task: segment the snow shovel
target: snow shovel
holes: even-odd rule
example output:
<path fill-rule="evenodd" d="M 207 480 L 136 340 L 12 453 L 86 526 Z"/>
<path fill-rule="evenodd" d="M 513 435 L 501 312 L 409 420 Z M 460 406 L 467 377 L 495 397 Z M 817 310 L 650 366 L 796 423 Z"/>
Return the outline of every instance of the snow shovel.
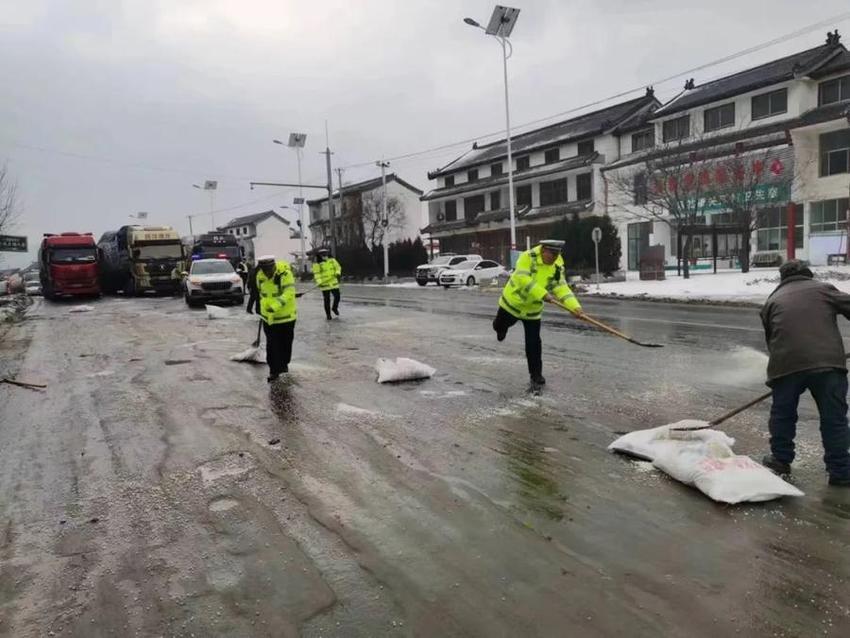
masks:
<path fill-rule="evenodd" d="M 636 345 L 649 348 L 660 348 L 664 346 L 662 344 L 648 343 L 641 342 L 586 314 L 578 315 L 569 310 L 564 306 L 557 304 L 563 309 L 572 314 L 577 318 L 583 320 L 608 333 L 618 337 Z"/>
<path fill-rule="evenodd" d="M 704 426 L 689 428 L 670 428 L 674 431 L 695 431 L 713 428 L 721 423 L 771 397 L 773 391 L 771 390 L 745 404 L 736 408 L 717 418 L 709 422 Z M 845 360 L 850 359 L 850 354 L 846 354 Z"/>

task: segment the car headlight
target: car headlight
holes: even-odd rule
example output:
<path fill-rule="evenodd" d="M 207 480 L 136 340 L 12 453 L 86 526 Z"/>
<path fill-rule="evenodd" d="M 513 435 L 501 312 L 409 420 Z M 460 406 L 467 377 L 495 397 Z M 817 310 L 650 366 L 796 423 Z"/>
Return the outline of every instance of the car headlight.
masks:
<path fill-rule="evenodd" d="M 202 283 L 202 279 L 198 277 L 191 277 L 191 275 L 188 279 L 189 283 L 195 285 L 199 285 Z"/>
<path fill-rule="evenodd" d="M 232 283 L 241 283 L 242 280 L 241 279 L 238 275 L 233 275 L 230 279 L 229 281 Z"/>

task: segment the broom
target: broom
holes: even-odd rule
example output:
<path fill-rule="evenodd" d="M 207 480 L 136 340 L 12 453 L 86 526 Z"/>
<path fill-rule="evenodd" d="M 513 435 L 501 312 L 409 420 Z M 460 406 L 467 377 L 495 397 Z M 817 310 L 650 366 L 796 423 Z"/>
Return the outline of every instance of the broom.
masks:
<path fill-rule="evenodd" d="M 230 357 L 230 360 L 235 361 L 253 363 L 266 363 L 259 349 L 260 344 L 262 327 L 263 322 L 261 319 L 258 324 L 257 336 L 251 347 L 239 353 L 235 354 Z"/>

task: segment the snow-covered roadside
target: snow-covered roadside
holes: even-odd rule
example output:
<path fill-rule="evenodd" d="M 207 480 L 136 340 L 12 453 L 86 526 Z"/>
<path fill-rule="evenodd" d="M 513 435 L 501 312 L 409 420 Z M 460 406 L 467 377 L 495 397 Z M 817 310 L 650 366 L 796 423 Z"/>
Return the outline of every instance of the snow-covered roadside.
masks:
<path fill-rule="evenodd" d="M 689 280 L 668 272 L 666 281 L 641 281 L 637 273 L 629 273 L 626 282 L 602 283 L 598 293 L 595 284 L 586 284 L 587 288 L 586 295 L 654 299 L 677 300 L 693 302 L 727 302 L 762 304 L 779 283 L 779 274 L 777 268 L 755 269 L 748 273 L 737 271 L 721 271 L 716 274 L 703 272 L 692 273 Z M 850 293 L 850 267 L 831 267 L 812 268 L 819 280 L 828 281 L 844 292 Z"/>

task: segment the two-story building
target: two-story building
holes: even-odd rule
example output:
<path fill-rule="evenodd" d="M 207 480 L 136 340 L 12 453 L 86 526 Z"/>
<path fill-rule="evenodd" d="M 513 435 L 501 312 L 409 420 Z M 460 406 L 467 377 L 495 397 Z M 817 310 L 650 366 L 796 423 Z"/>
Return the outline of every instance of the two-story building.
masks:
<path fill-rule="evenodd" d="M 514 136 L 511 140 L 517 238 L 517 249 L 523 249 L 527 244 L 557 233 L 561 222 L 573 214 L 588 215 L 604 213 L 604 195 L 600 169 L 605 163 L 619 158 L 619 130 L 635 121 L 640 121 L 660 104 L 650 89 L 647 95 Z M 473 253 L 508 264 L 510 260 L 510 216 L 508 190 L 507 147 L 505 139 L 484 145 L 474 144 L 472 149 L 443 167 L 428 174 L 429 179 L 437 181 L 435 187 L 421 198 L 428 204 L 428 226 L 422 230 L 440 241 L 440 252 Z"/>
<path fill-rule="evenodd" d="M 381 202 L 383 195 L 382 177 L 372 179 L 342 186 L 342 202 L 339 189 L 333 192 L 334 227 L 337 246 L 356 247 L 370 245 L 376 224 L 380 224 Z M 386 178 L 386 193 L 388 205 L 388 218 L 387 235 L 389 243 L 419 237 L 423 221 L 422 206 L 419 199 L 424 192 L 392 173 L 387 173 Z M 308 201 L 309 211 L 309 226 L 315 248 L 330 246 L 330 222 L 328 197 Z"/>
<path fill-rule="evenodd" d="M 740 224 L 731 225 L 728 210 L 707 205 L 700 214 L 697 227 L 690 230 L 693 237 L 691 257 L 717 257 L 735 262 L 759 253 L 787 253 L 788 219 L 795 219 L 793 232 L 796 256 L 820 265 L 826 263 L 829 255 L 847 253 L 847 220 L 850 189 L 850 56 L 837 31 L 828 35 L 825 44 L 702 84 L 689 80 L 683 92 L 656 110 L 635 129 L 620 137 L 619 159 L 601 169 L 608 188 L 607 210 L 618 226 L 627 268 L 638 269 L 641 254 L 651 243 L 664 245 L 668 264 L 676 263 L 681 241 L 677 227 L 670 218 L 648 216 L 639 189 L 621 189 L 609 185 L 647 179 L 648 165 L 662 166 L 665 161 L 697 161 L 701 167 L 733 157 L 750 170 L 765 170 L 765 187 L 752 189 L 752 195 L 757 201 L 754 229 L 742 229 Z M 712 171 L 701 170 L 706 176 L 705 199 L 710 202 Z M 749 255 L 742 254 L 747 243 L 751 246 Z"/>
<path fill-rule="evenodd" d="M 235 236 L 242 250 L 244 258 L 253 263 L 256 257 L 266 254 L 271 254 L 282 260 L 296 264 L 300 257 L 300 237 L 297 231 L 291 228 L 290 222 L 272 210 L 239 217 L 231 220 L 225 225 L 218 227 L 218 230 Z"/>

